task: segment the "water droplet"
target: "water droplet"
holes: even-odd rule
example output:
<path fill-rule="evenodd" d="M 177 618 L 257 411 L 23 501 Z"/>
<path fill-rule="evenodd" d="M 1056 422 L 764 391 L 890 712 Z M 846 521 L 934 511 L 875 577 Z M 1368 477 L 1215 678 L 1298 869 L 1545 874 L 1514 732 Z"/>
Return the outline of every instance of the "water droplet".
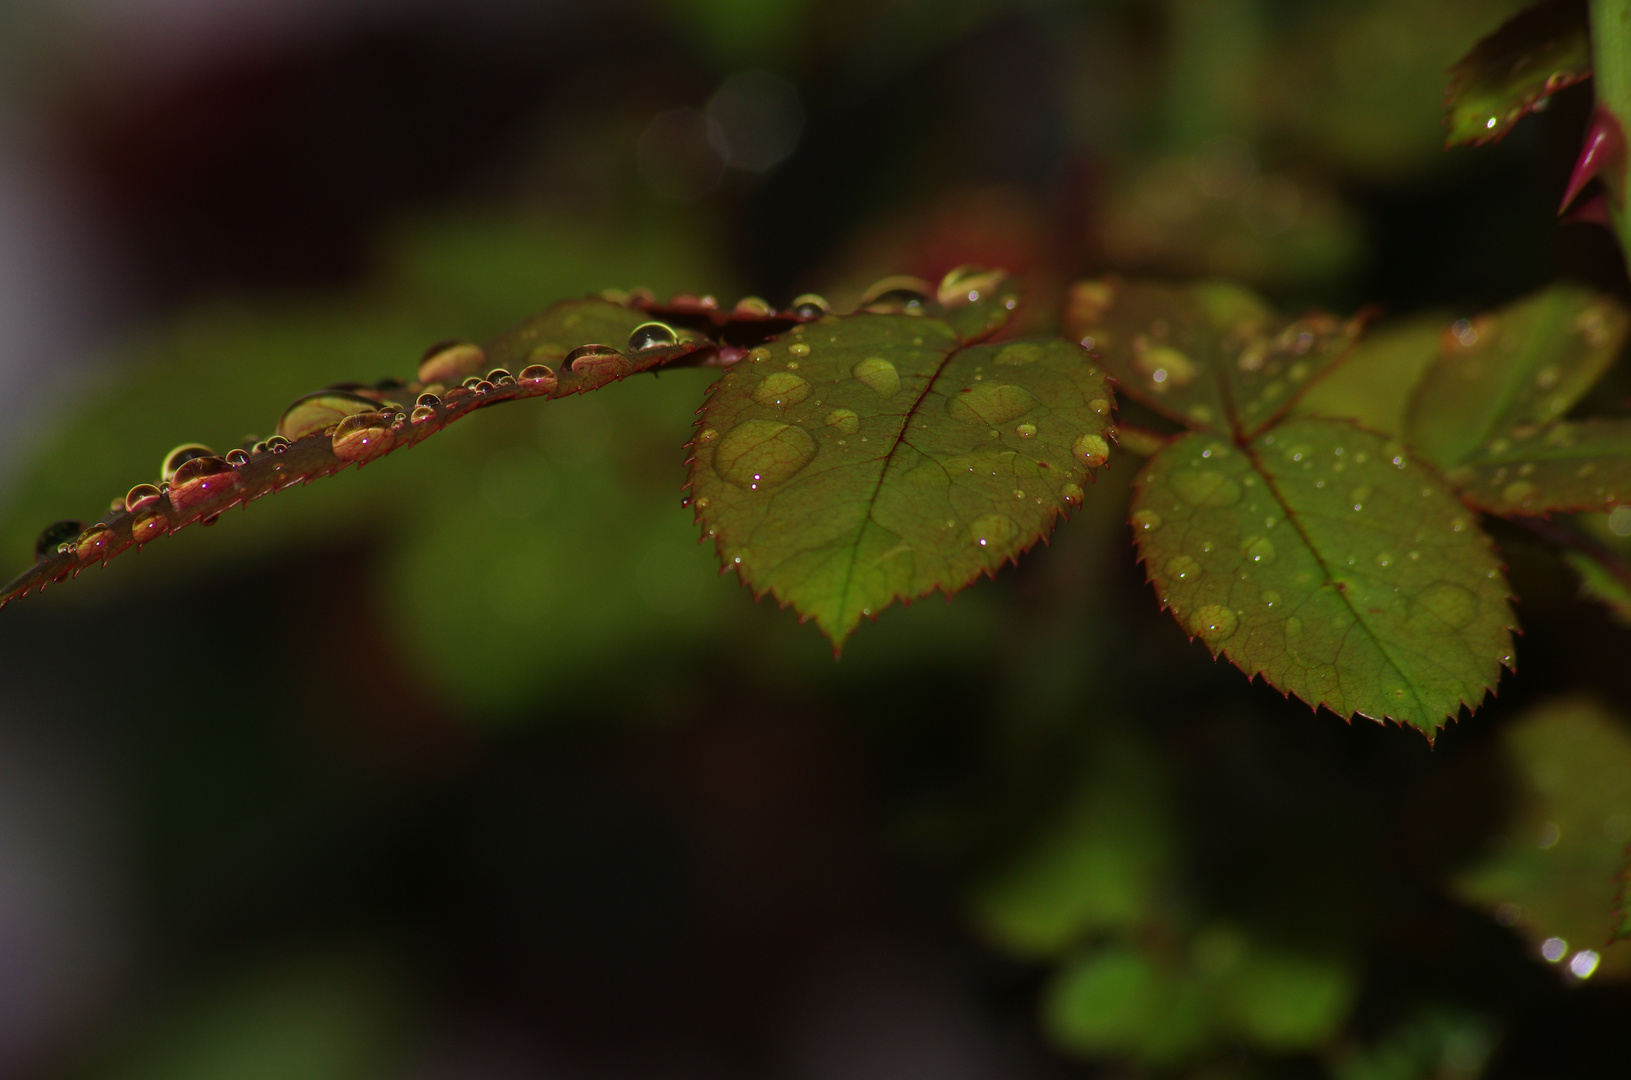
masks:
<path fill-rule="evenodd" d="M 470 376 L 464 380 L 461 385 L 464 390 L 475 391 L 482 385 L 483 381 L 479 376 Z M 453 397 L 450 393 L 449 397 Z"/>
<path fill-rule="evenodd" d="M 1201 607 L 1192 614 L 1190 621 L 1190 629 L 1208 642 L 1221 642 L 1232 636 L 1238 625 L 1238 619 L 1234 612 L 1228 608 L 1220 605 L 1209 604 Z"/>
<path fill-rule="evenodd" d="M 1535 377 L 1535 385 L 1542 390 L 1548 390 L 1555 386 L 1560 379 L 1561 371 L 1554 365 L 1548 365 L 1540 370 Z"/>
<path fill-rule="evenodd" d="M 801 342 L 797 342 L 789 346 L 788 351 L 791 356 L 801 359 L 806 358 L 811 354 L 811 348 L 807 343 Z"/>
<path fill-rule="evenodd" d="M 1077 506 L 1082 505 L 1085 494 L 1082 488 L 1074 483 L 1065 483 L 1061 489 L 1061 494 L 1064 501 L 1068 504 Z"/>
<path fill-rule="evenodd" d="M 1232 478 L 1220 472 L 1207 470 L 1181 469 L 1171 475 L 1169 482 L 1174 491 L 1186 502 L 1198 507 L 1225 507 L 1235 505 L 1242 495 L 1241 486 Z"/>
<path fill-rule="evenodd" d="M 1187 581 L 1196 579 L 1204 573 L 1203 569 L 1197 561 L 1187 555 L 1176 555 L 1165 564 L 1164 569 L 1167 576 L 1176 580 Z"/>
<path fill-rule="evenodd" d="M 1108 459 L 1110 449 L 1106 440 L 1099 435 L 1088 433 L 1079 437 L 1072 446 L 1073 454 L 1091 469 L 1100 468 Z"/>
<path fill-rule="evenodd" d="M 251 456 L 249 452 L 241 448 L 235 448 L 226 454 L 226 462 L 235 468 L 248 464 L 250 460 Z"/>
<path fill-rule="evenodd" d="M 1298 617 L 1292 616 L 1287 618 L 1285 625 L 1285 632 L 1287 643 L 1293 645 L 1300 641 L 1304 632 L 1304 624 Z"/>
<path fill-rule="evenodd" d="M 698 434 L 697 441 L 701 443 L 708 443 L 712 442 L 718 438 L 718 431 L 709 427 Z"/>
<path fill-rule="evenodd" d="M 816 442 L 803 428 L 771 420 L 751 419 L 733 428 L 720 442 L 714 453 L 712 463 L 715 472 L 726 481 L 748 490 L 761 490 L 777 486 L 804 468 L 817 453 Z"/>
<path fill-rule="evenodd" d="M 49 524 L 37 537 L 34 548 L 36 560 L 43 559 L 59 552 L 60 547 L 80 535 L 85 525 L 80 521 L 66 519 Z"/>
<path fill-rule="evenodd" d="M 350 415 L 335 428 L 332 438 L 332 450 L 336 457 L 349 462 L 364 463 L 380 456 L 389 450 L 395 436 L 380 413 Z"/>
<path fill-rule="evenodd" d="M 1102 398 L 1096 398 L 1088 402 L 1089 409 L 1096 414 L 1101 415 L 1107 415 L 1110 410 L 1110 402 Z"/>
<path fill-rule="evenodd" d="M 1458 516 L 1451 519 L 1450 524 L 1451 531 L 1458 533 L 1463 531 L 1467 528 L 1469 523 L 1467 519 L 1463 517 Z M 1425 488 L 1423 494 L 1430 494 Z"/>
<path fill-rule="evenodd" d="M 547 392 L 551 392 L 558 387 L 558 377 L 552 369 L 546 365 L 540 364 L 532 364 L 522 369 L 519 377 L 521 382 L 542 388 Z M 420 404 L 435 404 L 424 402 Z"/>
<path fill-rule="evenodd" d="M 965 265 L 948 272 L 942 279 L 936 290 L 937 301 L 943 306 L 950 308 L 966 303 L 976 302 L 980 297 L 994 292 L 1008 275 L 1005 271 L 988 269 L 973 265 Z"/>
<path fill-rule="evenodd" d="M 980 547 L 994 546 L 999 547 L 1011 541 L 1019 532 L 1019 527 L 1013 520 L 1003 515 L 992 514 L 982 516 L 974 520 L 969 527 L 968 533 L 970 541 Z"/>
<path fill-rule="evenodd" d="M 945 407 L 947 414 L 956 420 L 990 426 L 1003 424 L 1027 414 L 1039 406 L 1037 399 L 1022 387 L 1004 384 L 979 382 L 948 398 Z"/>
<path fill-rule="evenodd" d="M 183 444 L 174 448 L 162 459 L 160 473 L 164 483 L 171 482 L 177 469 L 186 462 L 197 458 L 214 457 L 216 453 L 206 445 L 195 444 Z"/>
<path fill-rule="evenodd" d="M 1131 523 L 1136 533 L 1147 533 L 1155 531 L 1162 525 L 1163 520 L 1159 514 L 1152 510 L 1142 509 L 1133 513 L 1131 517 Z"/>
<path fill-rule="evenodd" d="M 1282 600 L 1280 594 L 1273 590 L 1264 590 L 1261 595 L 1262 602 L 1271 609 L 1278 606 Z"/>
<path fill-rule="evenodd" d="M 1136 366 L 1153 384 L 1157 392 L 1164 393 L 1172 387 L 1182 387 L 1193 381 L 1196 373 L 1196 366 L 1184 353 L 1166 346 L 1151 346 L 1144 349 L 1137 357 Z"/>
<path fill-rule="evenodd" d="M 411 422 L 415 424 L 423 423 L 437 418 L 437 412 L 433 407 L 425 405 L 418 405 L 412 411 L 410 418 Z"/>
<path fill-rule="evenodd" d="M 758 404 L 775 407 L 783 407 L 801 402 L 808 397 L 811 389 L 810 384 L 802 378 L 788 372 L 778 372 L 766 376 L 753 390 L 751 396 Z"/>
<path fill-rule="evenodd" d="M 1033 438 L 1037 433 L 1037 429 L 1035 425 L 1031 423 L 1022 423 L 1016 427 L 1016 433 L 1022 438 Z"/>
<path fill-rule="evenodd" d="M 458 381 L 469 373 L 481 370 L 486 366 L 486 353 L 481 347 L 473 344 L 455 341 L 445 341 L 432 346 L 424 353 L 417 370 L 417 380 L 423 384 L 446 384 Z"/>
<path fill-rule="evenodd" d="M 852 370 L 852 375 L 863 384 L 885 397 L 891 396 L 899 389 L 900 381 L 898 372 L 894 364 L 884 358 L 875 356 L 863 360 L 856 364 Z"/>
<path fill-rule="evenodd" d="M 1380 552 L 1375 557 L 1375 562 L 1380 568 L 1387 569 L 1394 563 L 1394 556 L 1388 552 Z"/>
<path fill-rule="evenodd" d="M 602 374 L 619 375 L 626 373 L 633 368 L 628 359 L 615 349 L 602 344 L 589 344 L 573 350 L 562 360 L 562 370 L 579 374 L 594 376 Z"/>
<path fill-rule="evenodd" d="M 1266 565 L 1275 561 L 1277 552 L 1273 542 L 1264 537 L 1249 537 L 1242 545 L 1242 553 L 1249 562 L 1259 565 Z"/>
<path fill-rule="evenodd" d="M 852 410 L 840 408 L 832 411 L 825 417 L 824 422 L 827 426 L 832 427 L 844 434 L 854 434 L 860 426 L 858 415 Z"/>
<path fill-rule="evenodd" d="M 745 296 L 737 301 L 733 309 L 733 314 L 739 317 L 752 318 L 762 318 L 772 316 L 776 313 L 771 305 L 762 298 L 755 296 Z"/>
<path fill-rule="evenodd" d="M 674 329 L 666 324 L 654 321 L 644 323 L 638 326 L 630 333 L 627 344 L 629 349 L 636 352 L 673 346 L 679 341 Z"/>
<path fill-rule="evenodd" d="M 1503 500 L 1509 505 L 1517 507 L 1527 507 L 1539 490 L 1535 484 L 1526 480 L 1518 480 L 1506 486 L 1503 491 Z"/>
<path fill-rule="evenodd" d="M 343 391 L 327 390 L 304 395 L 287 408 L 277 425 L 277 434 L 292 441 L 330 429 L 347 416 L 377 410 L 380 403 L 357 394 Z"/>
<path fill-rule="evenodd" d="M 166 515 L 156 510 L 149 510 L 137 515 L 132 524 L 132 535 L 135 543 L 141 545 L 169 530 L 170 523 Z"/>
<path fill-rule="evenodd" d="M 817 319 L 830 313 L 831 309 L 827 300 L 818 294 L 806 293 L 797 297 L 792 301 L 791 310 L 796 317 L 803 319 Z"/>
<path fill-rule="evenodd" d="M 881 313 L 921 312 L 933 289 L 926 281 L 906 275 L 895 275 L 876 282 L 864 292 L 858 305 L 859 309 Z"/>
<path fill-rule="evenodd" d="M 158 487 L 150 484 L 138 484 L 131 488 L 124 499 L 124 507 L 127 511 L 134 512 L 158 502 L 164 495 Z"/>
<path fill-rule="evenodd" d="M 1426 589 L 1416 600 L 1417 605 L 1443 623 L 1453 628 L 1459 628 L 1471 622 L 1478 609 L 1478 602 L 1473 593 L 1463 587 L 1447 582 L 1440 582 Z"/>
<path fill-rule="evenodd" d="M 197 504 L 236 484 L 236 474 L 231 465 L 220 457 L 205 456 L 191 458 L 180 465 L 173 474 L 170 482 L 169 497 L 172 504 L 183 509 Z"/>
<path fill-rule="evenodd" d="M 1368 486 L 1361 486 L 1355 488 L 1350 494 L 1350 498 L 1354 511 L 1359 511 L 1363 509 L 1364 502 L 1369 498 L 1372 493 L 1372 489 Z"/>
<path fill-rule="evenodd" d="M 108 526 L 101 524 L 93 524 L 74 542 L 74 552 L 79 561 L 84 562 L 104 559 L 111 555 L 118 541 L 117 534 Z"/>

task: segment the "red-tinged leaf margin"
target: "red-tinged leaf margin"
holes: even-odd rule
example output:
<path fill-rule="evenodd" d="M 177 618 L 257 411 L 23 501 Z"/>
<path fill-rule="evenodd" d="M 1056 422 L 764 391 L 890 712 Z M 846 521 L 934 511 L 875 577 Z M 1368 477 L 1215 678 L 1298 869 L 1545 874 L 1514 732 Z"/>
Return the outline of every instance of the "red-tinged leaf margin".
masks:
<path fill-rule="evenodd" d="M 1446 149 L 1461 145 L 1484 145 L 1503 139 L 1520 119 L 1537 110 L 1538 104 L 1552 94 L 1591 78 L 1594 71 L 1588 41 L 1588 14 L 1585 0 L 1542 0 L 1507 20 L 1450 67 L 1451 80 L 1445 94 Z M 1466 99 L 1476 90 L 1482 91 L 1477 105 Z M 1493 106 L 1490 99 L 1505 99 Z"/>

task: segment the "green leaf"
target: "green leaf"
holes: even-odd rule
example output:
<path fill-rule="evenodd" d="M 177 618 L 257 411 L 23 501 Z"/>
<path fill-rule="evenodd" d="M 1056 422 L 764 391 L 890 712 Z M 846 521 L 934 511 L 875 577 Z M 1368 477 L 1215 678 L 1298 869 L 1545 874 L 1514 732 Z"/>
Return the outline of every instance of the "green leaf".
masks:
<path fill-rule="evenodd" d="M 1531 515 L 1588 510 L 1609 510 L 1631 497 L 1631 420 L 1588 420 L 1517 429 L 1511 437 L 1497 436 L 1463 463 L 1445 471 L 1445 476 L 1469 503 L 1486 512 L 1503 515 Z"/>
<path fill-rule="evenodd" d="M 884 304 L 800 327 L 728 370 L 710 391 L 692 447 L 690 483 L 698 518 L 723 558 L 759 596 L 768 592 L 815 622 L 836 643 L 897 598 L 909 600 L 939 588 L 949 594 L 999 568 L 1047 534 L 1056 519 L 1083 498 L 1082 486 L 1108 455 L 1113 397 L 1103 373 L 1075 344 L 1052 338 L 977 345 L 935 314 L 888 314 Z M 992 320 L 982 315 L 973 323 L 986 333 Z"/>
<path fill-rule="evenodd" d="M 1148 406 L 1185 425 L 1248 440 L 1283 416 L 1318 377 L 1346 356 L 1361 328 L 1357 319 L 1346 324 L 1319 312 L 1294 321 L 1277 315 L 1250 291 L 1224 283 L 1207 283 L 1182 288 L 1151 282 L 1128 282 L 1107 278 L 1075 284 L 1069 295 L 1065 317 L 1066 332 L 1101 357 L 1121 388 Z"/>
<path fill-rule="evenodd" d="M 278 435 L 218 456 L 204 446 L 168 456 L 151 482 L 135 486 L 89 526 L 63 522 L 49 528 L 36 548 L 36 563 L 0 591 L 0 607 L 29 592 L 77 575 L 83 569 L 198 521 L 208 523 L 225 510 L 411 446 L 477 409 L 529 397 L 557 398 L 584 392 L 665 363 L 701 360 L 715 351 L 715 343 L 694 333 L 657 324 L 643 307 L 598 298 L 561 302 L 484 347 L 452 342 L 430 349 L 412 382 L 387 380 L 376 385 L 348 384 L 300 397 L 278 420 Z"/>
<path fill-rule="evenodd" d="M 1415 387 L 1438 356 L 1440 337 L 1452 323 L 1448 317 L 1432 314 L 1391 322 L 1369 330 L 1349 354 L 1346 360 L 1308 390 L 1298 403 L 1293 414 L 1353 420 L 1361 426 L 1387 436 L 1402 437 L 1406 428 L 1407 412 Z"/>
<path fill-rule="evenodd" d="M 1344 422 L 1305 418 L 1287 423 L 1242 447 L 1200 432 L 1182 437 L 1151 460 L 1137 481 L 1133 519 L 1139 550 L 1162 601 L 1189 631 L 1236 665 L 1315 707 L 1411 724 L 1430 736 L 1463 705 L 1476 708 L 1512 659 L 1507 588 L 1490 543 L 1443 483 L 1405 457 L 1402 447 Z"/>
<path fill-rule="evenodd" d="M 1579 975 L 1631 975 L 1631 943 L 1608 946 L 1612 936 L 1625 931 L 1624 917 L 1614 918 L 1626 844 L 1631 838 L 1631 739 L 1622 720 L 1590 700 L 1555 700 L 1528 713 L 1501 731 L 1501 752 L 1516 786 L 1517 807 L 1493 853 L 1455 878 L 1451 887 L 1462 899 L 1490 910 L 1497 920 L 1514 927 L 1542 957 Z"/>
<path fill-rule="evenodd" d="M 1545 0 L 1516 15 L 1476 44 L 1468 54 L 1451 67 L 1452 80 L 1446 95 L 1448 133 L 1445 145 L 1484 144 L 1500 139 L 1547 96 L 1592 76 L 1586 4 L 1581 0 Z"/>
<path fill-rule="evenodd" d="M 1442 340 L 1440 355 L 1419 386 L 1409 414 L 1408 440 L 1417 455 L 1444 466 L 1492 460 L 1484 455 L 1503 453 L 1509 442 L 1534 436 L 1560 419 L 1597 381 L 1618 356 L 1631 323 L 1625 310 L 1613 299 L 1576 286 L 1554 286 L 1494 312 L 1455 324 Z"/>

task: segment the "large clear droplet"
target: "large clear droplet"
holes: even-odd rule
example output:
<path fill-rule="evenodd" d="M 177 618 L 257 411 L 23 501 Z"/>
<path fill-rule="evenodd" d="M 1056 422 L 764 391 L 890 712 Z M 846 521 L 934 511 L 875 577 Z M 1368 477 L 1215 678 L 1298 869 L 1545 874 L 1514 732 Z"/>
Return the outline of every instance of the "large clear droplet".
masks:
<path fill-rule="evenodd" d="M 630 334 L 628 340 L 628 349 L 637 352 L 651 349 L 669 347 L 677 344 L 678 338 L 674 329 L 666 324 L 659 322 L 646 322 L 635 328 Z"/>
<path fill-rule="evenodd" d="M 332 438 L 332 448 L 335 456 L 345 461 L 361 464 L 380 456 L 389 450 L 394 439 L 394 433 L 384 416 L 378 413 L 366 413 L 347 417 L 335 428 Z"/>
<path fill-rule="evenodd" d="M 1031 393 L 1019 386 L 995 383 L 978 382 L 947 398 L 946 411 L 949 416 L 960 421 L 998 427 L 1031 412 L 1041 404 Z"/>
<path fill-rule="evenodd" d="M 278 422 L 277 434 L 292 441 L 328 430 L 349 415 L 377 410 L 380 404 L 376 401 L 352 392 L 325 390 L 305 395 L 290 405 Z"/>
<path fill-rule="evenodd" d="M 814 320 L 830 313 L 831 307 L 828 301 L 817 293 L 806 293 L 797 297 L 792 301 L 791 310 L 796 317 L 806 320 Z"/>
<path fill-rule="evenodd" d="M 418 381 L 424 385 L 457 383 L 471 374 L 485 369 L 487 365 L 486 353 L 481 347 L 470 343 L 454 341 L 445 341 L 432 346 L 423 356 L 417 370 Z"/>
<path fill-rule="evenodd" d="M 863 360 L 856 364 L 852 370 L 853 377 L 886 398 L 899 390 L 900 380 L 898 371 L 893 363 L 882 357 L 875 356 Z"/>
<path fill-rule="evenodd" d="M 581 375 L 621 374 L 633 368 L 626 357 L 617 350 L 602 344 L 588 344 L 570 352 L 563 361 L 563 369 Z"/>
<path fill-rule="evenodd" d="M 191 458 L 176 469 L 170 482 L 169 497 L 172 504 L 179 508 L 186 508 L 203 502 L 236 484 L 236 473 L 231 464 L 219 457 L 207 456 Z"/>
<path fill-rule="evenodd" d="M 214 457 L 215 453 L 212 449 L 201 444 L 194 443 L 177 446 L 165 455 L 161 463 L 160 475 L 164 483 L 172 482 L 177 469 L 186 462 L 197 458 Z"/>
<path fill-rule="evenodd" d="M 776 372 L 765 377 L 751 393 L 752 398 L 760 404 L 775 407 L 783 407 L 801 402 L 809 396 L 811 389 L 810 384 L 804 379 L 789 372 Z"/>
<path fill-rule="evenodd" d="M 712 467 L 722 479 L 746 490 L 759 491 L 777 486 L 802 470 L 817 453 L 816 441 L 801 427 L 764 419 L 751 419 L 735 427 L 722 438 L 713 453 Z"/>

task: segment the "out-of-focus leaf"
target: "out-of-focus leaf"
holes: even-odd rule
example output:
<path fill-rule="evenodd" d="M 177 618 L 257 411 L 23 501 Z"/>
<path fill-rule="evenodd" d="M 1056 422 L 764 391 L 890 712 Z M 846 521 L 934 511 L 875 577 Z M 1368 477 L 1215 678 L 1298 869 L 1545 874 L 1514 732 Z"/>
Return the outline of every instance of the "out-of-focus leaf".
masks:
<path fill-rule="evenodd" d="M 1332 957 L 1297 951 L 1261 940 L 1222 924 L 1208 927 L 1177 947 L 1116 942 L 1085 953 L 1064 969 L 1048 990 L 1043 1017 L 1052 1036 L 1066 1048 L 1085 1055 L 1127 1057 L 1146 1065 L 1171 1066 L 1191 1060 L 1217 1041 L 1237 1040 L 1275 1052 L 1307 1051 L 1325 1044 L 1346 1017 L 1355 993 L 1355 978 L 1348 965 Z"/>
<path fill-rule="evenodd" d="M 1627 625 L 1631 625 L 1631 587 L 1601 562 L 1583 552 L 1569 551 L 1564 553 L 1564 558 L 1581 578 L 1581 594 L 1604 605 L 1616 620 Z"/>
<path fill-rule="evenodd" d="M 976 918 L 985 932 L 1007 950 L 1025 956 L 1053 955 L 1078 943 L 1084 935 L 1112 930 L 1132 930 L 1158 914 L 1162 895 L 1170 883 L 1173 844 L 1159 780 L 1149 760 L 1129 745 L 1110 744 L 1094 747 L 1089 780 L 1060 822 L 978 893 L 974 906 Z"/>
<path fill-rule="evenodd" d="M 1561 700 L 1539 707 L 1506 727 L 1500 736 L 1507 769 L 1517 782 L 1518 806 L 1502 837 L 1487 857 L 1455 878 L 1451 887 L 1462 899 L 1491 911 L 1501 923 L 1515 927 L 1542 957 L 1579 977 L 1631 975 L 1631 943 L 1608 944 L 1618 927 L 1614 913 L 1627 840 L 1631 840 L 1631 736 L 1617 718 L 1589 700 Z"/>
<path fill-rule="evenodd" d="M 1295 414 L 1354 420 L 1360 426 L 1387 436 L 1402 437 L 1413 390 L 1438 355 L 1440 338 L 1451 319 L 1432 314 L 1387 323 L 1366 332 L 1345 361 L 1309 389 L 1296 406 Z"/>
<path fill-rule="evenodd" d="M 1611 508 L 1631 490 L 1631 423 L 1607 420 L 1565 422 L 1561 418 L 1596 382 L 1621 352 L 1631 318 L 1615 300 L 1577 287 L 1559 285 L 1496 312 L 1454 324 L 1442 337 L 1439 357 L 1418 387 L 1409 412 L 1408 439 L 1414 452 L 1444 467 L 1446 478 L 1476 507 L 1497 514 L 1542 514 L 1556 511 Z"/>
<path fill-rule="evenodd" d="M 483 347 L 451 344 L 428 351 L 413 381 L 354 384 L 298 399 L 277 423 L 278 434 L 219 456 L 202 447 L 192 457 L 114 502 L 113 508 L 73 535 L 55 539 L 56 547 L 37 545 L 37 562 L 0 592 L 0 607 L 31 591 L 76 575 L 84 568 L 198 521 L 209 521 L 226 510 L 409 447 L 476 409 L 527 397 L 558 398 L 591 390 L 639 371 L 714 351 L 713 341 L 654 322 L 642 307 L 597 298 L 562 302 Z"/>
<path fill-rule="evenodd" d="M 1150 461 L 1138 481 L 1132 516 L 1141 556 L 1163 602 L 1189 631 L 1244 670 L 1316 707 L 1412 724 L 1430 736 L 1463 705 L 1476 708 L 1512 659 L 1507 588 L 1489 541 L 1446 487 L 1404 456 L 1404 448 L 1343 422 L 1308 419 L 1288 422 L 1243 447 L 1199 432 L 1179 439 Z"/>
<path fill-rule="evenodd" d="M 1489 1018 L 1457 1010 L 1430 1006 L 1371 1045 L 1345 1047 L 1332 1058 L 1333 1080 L 1474 1080 L 1481 1075 L 1497 1041 L 1498 1031 Z"/>
<path fill-rule="evenodd" d="M 1208 141 L 1196 154 L 1162 160 L 1125 173 L 1108 193 L 1100 217 L 1101 242 L 1110 264 L 1130 272 L 1242 280 L 1266 287 L 1301 287 L 1336 278 L 1352 266 L 1362 251 L 1362 233 L 1352 211 L 1330 190 L 1306 178 L 1260 171 L 1246 143 L 1226 137 Z"/>
<path fill-rule="evenodd" d="M 1621 351 L 1631 319 L 1614 299 L 1574 286 L 1555 286 L 1496 311 L 1453 326 L 1442 338 L 1440 356 L 1420 384 L 1410 408 L 1408 438 L 1415 453 L 1445 467 L 1476 459 L 1482 449 L 1500 452 L 1498 440 L 1518 439 L 1560 419 L 1597 381 Z"/>
<path fill-rule="evenodd" d="M 1592 76 L 1587 4 L 1583 0 L 1543 0 L 1513 17 L 1482 40 L 1451 68 L 1452 79 L 1446 95 L 1448 133 L 1445 145 L 1480 145 L 1498 140 L 1549 95 Z"/>
<path fill-rule="evenodd" d="M 803 325 L 729 370 L 710 391 L 693 444 L 690 483 L 698 520 L 716 543 L 722 560 L 759 594 L 769 592 L 815 622 L 836 643 L 897 598 L 910 600 L 937 589 L 952 593 L 1034 545 L 1083 495 L 1082 483 L 1107 459 L 1113 398 L 1102 370 L 1076 344 L 1052 338 L 974 345 L 994 327 L 986 316 L 936 315 L 929 304 L 885 296 L 856 314 Z"/>
<path fill-rule="evenodd" d="M 1320 313 L 1291 321 L 1276 314 L 1252 292 L 1223 282 L 1181 288 L 1152 282 L 1125 282 L 1110 278 L 1075 284 L 1070 291 L 1065 318 L 1066 332 L 1099 355 L 1124 390 L 1159 412 L 1189 426 L 1249 439 L 1283 415 L 1322 373 L 1346 356 L 1360 327 Z"/>

